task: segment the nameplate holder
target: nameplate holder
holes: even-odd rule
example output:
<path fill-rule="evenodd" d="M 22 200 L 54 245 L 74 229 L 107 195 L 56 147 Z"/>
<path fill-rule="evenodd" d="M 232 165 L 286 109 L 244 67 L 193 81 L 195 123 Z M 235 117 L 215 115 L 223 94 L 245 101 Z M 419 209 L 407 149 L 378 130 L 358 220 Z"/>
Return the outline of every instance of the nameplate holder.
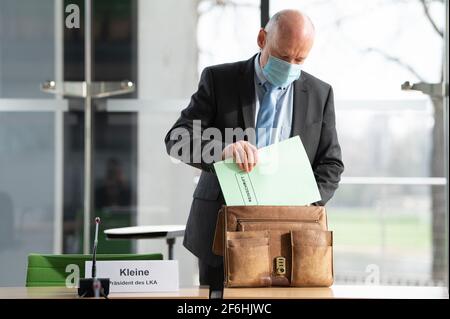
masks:
<path fill-rule="evenodd" d="M 136 260 L 132 261 L 96 261 L 97 278 L 110 278 L 110 293 L 123 292 L 174 292 L 179 290 L 179 269 L 177 260 Z M 90 278 L 92 265 L 92 261 L 85 261 L 85 278 Z"/>

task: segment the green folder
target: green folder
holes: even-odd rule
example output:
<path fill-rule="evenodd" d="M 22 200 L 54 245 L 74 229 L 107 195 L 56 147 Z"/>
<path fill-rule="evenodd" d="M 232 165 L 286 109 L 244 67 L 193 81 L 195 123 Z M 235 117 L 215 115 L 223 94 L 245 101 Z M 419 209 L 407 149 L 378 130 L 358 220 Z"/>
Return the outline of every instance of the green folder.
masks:
<path fill-rule="evenodd" d="M 259 161 L 252 171 L 248 173 L 241 171 L 236 163 L 229 159 L 215 163 L 214 166 L 227 206 L 244 205 L 307 205 L 320 200 L 321 198 L 308 157 L 299 136 L 295 136 L 286 140 L 259 149 L 258 152 Z"/>

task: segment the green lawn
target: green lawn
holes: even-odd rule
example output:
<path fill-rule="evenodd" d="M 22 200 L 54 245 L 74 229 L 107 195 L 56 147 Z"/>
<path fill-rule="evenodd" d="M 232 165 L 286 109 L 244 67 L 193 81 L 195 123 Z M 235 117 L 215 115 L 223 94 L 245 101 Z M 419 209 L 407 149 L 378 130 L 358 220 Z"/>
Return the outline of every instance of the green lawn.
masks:
<path fill-rule="evenodd" d="M 351 246 L 360 249 L 366 247 L 370 250 L 383 247 L 383 238 L 385 249 L 394 251 L 427 250 L 431 250 L 431 227 L 429 222 L 411 214 L 405 214 L 401 212 L 384 212 L 382 217 L 379 211 L 361 208 L 342 209 L 330 208 L 328 211 L 328 219 L 329 229 L 334 231 L 334 244 L 337 248 L 345 246 Z"/>

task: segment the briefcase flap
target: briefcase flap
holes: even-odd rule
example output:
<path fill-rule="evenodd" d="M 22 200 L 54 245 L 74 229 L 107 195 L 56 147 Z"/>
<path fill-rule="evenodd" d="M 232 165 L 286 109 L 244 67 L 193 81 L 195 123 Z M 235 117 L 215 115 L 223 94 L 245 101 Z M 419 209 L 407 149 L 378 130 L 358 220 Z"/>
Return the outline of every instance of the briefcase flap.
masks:
<path fill-rule="evenodd" d="M 302 228 L 315 228 L 324 230 L 328 230 L 326 212 L 325 207 L 321 206 L 229 206 L 223 205 L 219 212 L 217 220 L 214 240 L 213 245 L 213 254 L 224 256 L 224 231 L 245 231 L 272 230 L 276 232 L 281 231 L 298 230 Z"/>

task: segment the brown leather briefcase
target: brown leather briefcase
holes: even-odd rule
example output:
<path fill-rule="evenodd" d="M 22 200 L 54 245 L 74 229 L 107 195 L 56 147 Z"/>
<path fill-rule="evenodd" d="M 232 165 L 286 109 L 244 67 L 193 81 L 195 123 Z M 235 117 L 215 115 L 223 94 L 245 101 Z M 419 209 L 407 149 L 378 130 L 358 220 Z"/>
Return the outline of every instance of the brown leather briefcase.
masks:
<path fill-rule="evenodd" d="M 313 286 L 331 286 L 333 282 L 332 232 L 327 230 L 327 219 L 325 207 L 320 206 L 224 206 L 219 210 L 213 247 L 213 253 L 224 256 L 224 287 L 243 287 L 296 286 L 300 287 Z"/>

